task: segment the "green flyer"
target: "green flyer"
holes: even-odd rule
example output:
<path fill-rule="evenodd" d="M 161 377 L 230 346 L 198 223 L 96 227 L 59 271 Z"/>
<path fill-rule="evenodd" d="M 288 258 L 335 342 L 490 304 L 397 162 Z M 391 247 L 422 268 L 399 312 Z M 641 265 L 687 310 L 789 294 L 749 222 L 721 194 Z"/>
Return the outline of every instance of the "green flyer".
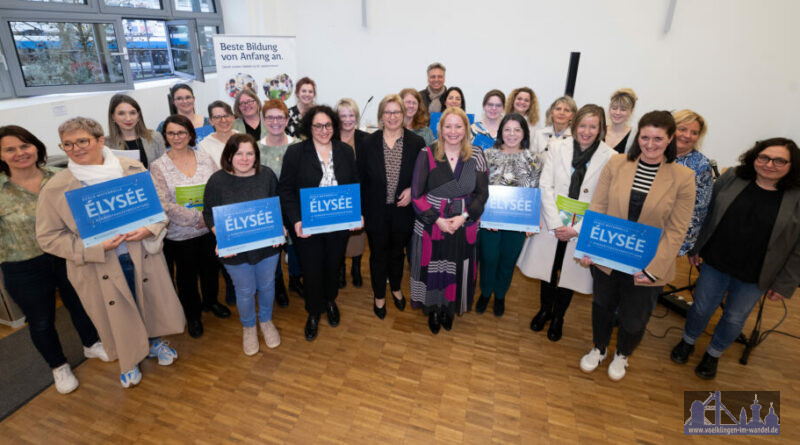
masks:
<path fill-rule="evenodd" d="M 181 186 L 176 186 L 176 200 L 177 204 L 193 209 L 195 209 L 202 212 L 203 208 L 203 200 L 205 184 L 199 184 L 201 185 Z"/>
<path fill-rule="evenodd" d="M 564 225 L 571 227 L 580 222 L 583 218 L 584 213 L 589 207 L 590 203 L 573 199 L 559 194 L 556 200 L 556 205 L 559 211 L 559 215 Z"/>

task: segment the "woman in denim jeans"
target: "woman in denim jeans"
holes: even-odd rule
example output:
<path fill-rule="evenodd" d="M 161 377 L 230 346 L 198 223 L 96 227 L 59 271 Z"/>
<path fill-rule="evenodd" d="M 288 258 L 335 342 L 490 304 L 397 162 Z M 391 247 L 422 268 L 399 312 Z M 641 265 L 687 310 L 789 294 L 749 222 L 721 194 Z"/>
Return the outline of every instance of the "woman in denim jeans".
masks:
<path fill-rule="evenodd" d="M 693 303 L 688 313 L 682 340 L 672 350 L 671 359 L 680 365 L 687 362 L 697 340 L 727 293 L 722 316 L 716 326 L 710 343 L 695 372 L 698 377 L 712 380 L 716 374 L 718 359 L 740 334 L 747 318 L 762 294 L 775 301 L 790 297 L 800 283 L 800 222 L 797 217 L 800 212 L 800 151 L 793 140 L 782 138 L 772 138 L 757 143 L 740 157 L 740 165 L 727 171 L 714 184 L 711 209 L 697 242 L 690 253 L 689 260 L 695 266 L 699 266 L 701 256 L 703 263 L 696 285 Z"/>

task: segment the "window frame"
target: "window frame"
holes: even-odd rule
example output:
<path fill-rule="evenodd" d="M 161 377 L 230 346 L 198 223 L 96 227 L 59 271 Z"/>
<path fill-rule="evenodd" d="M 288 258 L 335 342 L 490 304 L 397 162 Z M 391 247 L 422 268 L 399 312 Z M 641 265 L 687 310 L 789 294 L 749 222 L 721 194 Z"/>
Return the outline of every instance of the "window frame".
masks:
<path fill-rule="evenodd" d="M 188 80 L 196 80 L 204 82 L 205 78 L 202 64 L 202 60 L 199 45 L 198 28 L 195 19 L 173 19 L 165 22 L 167 29 L 166 37 L 173 66 L 173 74 L 178 77 Z M 181 49 L 183 51 L 188 51 L 191 57 L 192 68 L 195 73 L 194 75 L 180 72 L 175 69 L 174 58 L 174 50 L 170 42 L 170 26 L 186 26 L 188 30 L 189 50 Z"/>
<path fill-rule="evenodd" d="M 122 24 L 121 17 L 117 16 L 95 16 L 83 14 L 63 14 L 43 13 L 35 14 L 25 11 L 5 13 L 0 18 L 0 41 L 8 65 L 11 83 L 17 97 L 25 97 L 38 95 L 83 92 L 109 91 L 133 89 L 133 78 L 129 63 Z M 45 86 L 27 86 L 25 82 L 22 67 L 18 57 L 9 25 L 13 21 L 50 22 L 72 22 L 86 24 L 113 24 L 119 51 L 111 54 L 121 56 L 123 82 L 95 84 L 76 84 Z M 14 57 L 9 57 L 10 53 Z"/>
<path fill-rule="evenodd" d="M 61 12 L 84 13 L 95 13 L 99 11 L 98 6 L 98 2 L 103 0 L 86 0 L 86 4 L 82 5 L 78 4 L 52 3 L 44 2 L 20 0 L 4 0 L 0 9 L 21 10 L 31 10 L 39 12 Z"/>
<path fill-rule="evenodd" d="M 0 64 L 3 67 L 0 67 L 0 99 L 14 98 L 14 91 L 10 76 L 10 71 L 5 53 L 0 46 Z"/>
<path fill-rule="evenodd" d="M 178 11 L 174 6 L 175 0 L 164 0 L 169 2 L 169 6 L 171 10 L 173 19 L 189 18 L 202 19 L 214 19 L 222 21 L 222 17 L 220 0 L 211 0 L 214 6 L 215 12 L 196 12 Z"/>
<path fill-rule="evenodd" d="M 195 21 L 196 27 L 198 51 L 204 74 L 216 73 L 217 69 L 216 65 L 203 65 L 203 55 L 204 49 L 200 43 L 201 27 L 208 26 L 215 26 L 217 30 L 216 34 L 224 34 L 224 25 L 221 19 L 218 20 L 214 19 L 196 19 Z M 213 40 L 212 42 L 212 49 L 213 47 Z"/>
<path fill-rule="evenodd" d="M 145 18 L 149 19 L 154 18 L 161 18 L 164 20 L 168 20 L 171 15 L 170 0 L 160 0 L 162 4 L 162 9 L 135 8 L 129 7 L 108 6 L 105 4 L 105 0 L 93 0 L 98 2 L 99 10 L 101 14 L 105 14 L 118 15 L 124 18 L 131 18 L 127 16 L 134 16 L 137 18 Z"/>

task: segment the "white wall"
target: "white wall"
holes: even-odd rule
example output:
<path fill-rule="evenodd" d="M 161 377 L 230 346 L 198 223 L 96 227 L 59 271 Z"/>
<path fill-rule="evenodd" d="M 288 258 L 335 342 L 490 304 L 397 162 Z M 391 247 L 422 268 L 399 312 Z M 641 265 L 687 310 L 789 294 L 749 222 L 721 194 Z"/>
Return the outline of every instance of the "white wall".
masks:
<path fill-rule="evenodd" d="M 678 0 L 671 31 L 663 33 L 669 0 L 527 0 L 457 0 L 367 0 L 368 28 L 361 27 L 361 0 L 222 0 L 225 27 L 229 34 L 297 35 L 298 72 L 317 81 L 320 102 L 332 104 L 341 97 L 352 97 L 362 104 L 373 94 L 376 98 L 364 117 L 374 123 L 377 100 L 404 87 L 424 87 L 426 65 L 439 60 L 447 66 L 447 85 L 459 85 L 465 92 L 469 111 L 479 114 L 482 95 L 492 87 L 507 91 L 522 85 L 532 86 L 541 101 L 542 113 L 552 100 L 563 93 L 570 50 L 582 52 L 575 97 L 579 105 L 592 102 L 605 106 L 612 91 L 622 86 L 634 88 L 640 98 L 634 118 L 651 109 L 691 108 L 705 116 L 710 124 L 703 151 L 724 166 L 734 164 L 737 156 L 757 139 L 778 135 L 800 140 L 800 54 L 788 48 L 800 41 L 800 33 L 795 25 L 800 17 L 800 2 L 793 0 Z M 65 104 L 67 116 L 82 115 L 93 117 L 105 125 L 109 92 L 0 101 L 0 123 L 24 125 L 42 138 L 53 153 L 58 151 L 56 127 L 66 116 L 53 116 L 53 104 Z M 166 94 L 169 82 L 139 85 L 131 94 L 142 104 L 148 126 L 153 127 L 167 115 Z M 193 83 L 199 111 L 205 113 L 205 105 L 218 97 L 212 75 L 205 84 Z"/>

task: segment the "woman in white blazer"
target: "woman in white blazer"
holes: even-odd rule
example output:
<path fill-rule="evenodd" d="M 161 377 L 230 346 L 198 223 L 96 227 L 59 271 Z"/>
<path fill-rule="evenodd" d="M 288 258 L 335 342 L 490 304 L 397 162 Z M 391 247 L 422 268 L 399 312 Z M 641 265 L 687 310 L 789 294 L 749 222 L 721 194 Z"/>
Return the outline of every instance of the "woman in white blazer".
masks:
<path fill-rule="evenodd" d="M 540 295 L 542 305 L 530 324 L 532 331 L 540 331 L 549 320 L 550 324 L 547 335 L 552 342 L 561 339 L 564 315 L 570 303 L 574 291 L 587 294 L 592 293 L 592 281 L 590 270 L 580 265 L 573 257 L 581 224 L 583 211 L 571 212 L 556 205 L 559 196 L 583 202 L 588 206 L 604 165 L 616 153 L 603 142 L 606 126 L 604 109 L 596 105 L 588 103 L 578 111 L 571 126 L 573 136 L 553 143 L 545 155 L 543 171 L 540 178 L 542 231 L 527 240 L 518 260 L 518 266 L 524 275 L 541 280 Z"/>
<path fill-rule="evenodd" d="M 554 101 L 547 110 L 545 115 L 546 119 L 544 128 L 536 130 L 533 140 L 532 149 L 535 153 L 542 153 L 548 150 L 556 141 L 563 140 L 571 136 L 571 124 L 575 115 L 578 110 L 575 102 L 570 96 L 562 96 Z"/>

